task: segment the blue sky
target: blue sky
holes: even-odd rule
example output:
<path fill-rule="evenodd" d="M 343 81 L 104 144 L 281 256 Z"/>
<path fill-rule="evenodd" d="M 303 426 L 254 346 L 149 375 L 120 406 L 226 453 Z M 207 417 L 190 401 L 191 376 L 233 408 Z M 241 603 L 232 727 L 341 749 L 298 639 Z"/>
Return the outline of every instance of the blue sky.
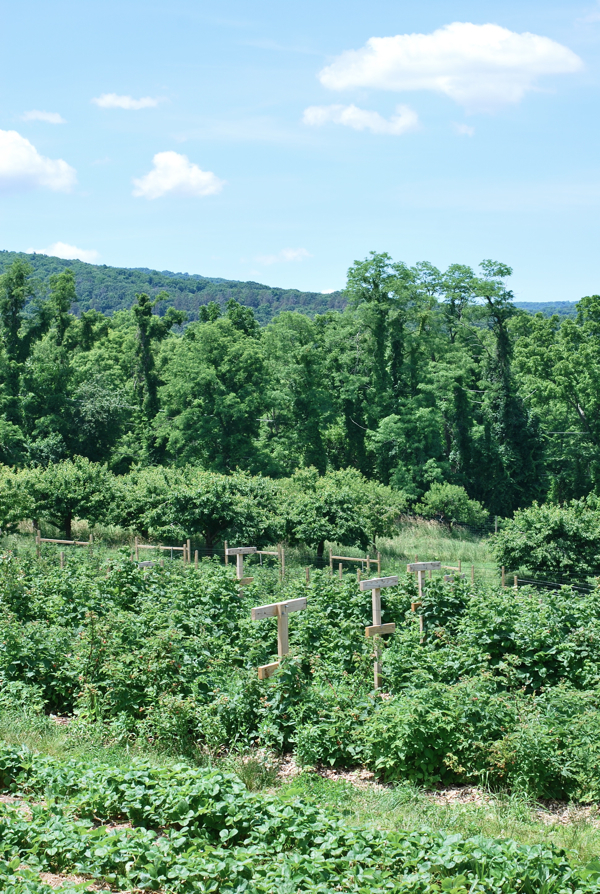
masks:
<path fill-rule="evenodd" d="M 307 0 L 292 2 L 221 0 L 42 2 L 4 4 L 0 68 L 0 249 L 45 251 L 118 266 L 143 266 L 323 291 L 343 287 L 348 265 L 376 249 L 410 264 L 426 259 L 442 268 L 455 261 L 476 266 L 484 257 L 500 260 L 514 267 L 513 286 L 517 300 L 572 300 L 600 290 L 597 248 L 600 226 L 599 91 L 600 3 L 529 0 L 494 2 Z"/>

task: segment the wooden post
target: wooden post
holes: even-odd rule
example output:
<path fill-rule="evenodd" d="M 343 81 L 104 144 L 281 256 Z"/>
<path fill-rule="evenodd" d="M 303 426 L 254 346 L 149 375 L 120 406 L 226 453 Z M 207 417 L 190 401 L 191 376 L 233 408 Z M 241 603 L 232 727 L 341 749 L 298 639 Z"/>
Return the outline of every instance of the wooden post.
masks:
<path fill-rule="evenodd" d="M 340 580 L 342 580 L 343 568 L 343 564 L 340 562 L 338 566 L 338 576 Z"/>
<path fill-rule="evenodd" d="M 499 533 L 498 532 L 498 516 L 495 516 L 495 534 Z"/>
<path fill-rule="evenodd" d="M 333 555 L 331 547 L 329 550 L 329 556 L 330 574 L 332 577 L 333 573 L 333 559 L 332 557 Z"/>
<path fill-rule="evenodd" d="M 236 577 L 242 587 L 248 585 L 253 581 L 253 577 L 244 577 L 244 569 L 243 564 L 245 555 L 256 553 L 257 551 L 256 547 L 240 547 L 236 548 L 227 548 L 227 556 L 236 556 Z"/>
<path fill-rule="evenodd" d="M 229 562 L 228 549 L 228 542 L 224 540 L 224 549 L 225 564 L 226 566 Z"/>
<path fill-rule="evenodd" d="M 138 537 L 136 536 L 134 541 L 135 545 L 134 551 L 135 557 L 135 561 L 139 563 L 139 554 Z"/>
<path fill-rule="evenodd" d="M 419 555 L 415 554 L 415 563 L 418 563 L 418 556 Z"/>
<path fill-rule="evenodd" d="M 370 572 L 370 556 L 368 553 L 366 559 L 366 564 L 367 574 L 371 573 Z"/>
<path fill-rule="evenodd" d="M 517 575 L 514 575 L 514 589 L 517 590 L 518 590 L 518 579 Z"/>
<path fill-rule="evenodd" d="M 360 583 L 362 576 L 362 572 L 361 568 L 357 568 L 357 581 Z"/>
<path fill-rule="evenodd" d="M 161 558 L 160 561 L 160 567 L 163 568 L 164 568 L 164 558 Z"/>
<path fill-rule="evenodd" d="M 90 532 L 89 539 L 89 552 L 91 556 L 93 553 L 93 536 Z"/>
<path fill-rule="evenodd" d="M 280 659 L 289 653 L 289 628 L 288 619 L 289 613 L 305 609 L 307 605 L 307 598 L 294 599 L 277 603 L 253 608 L 251 612 L 251 619 L 255 621 L 270 617 L 276 617 L 278 629 L 278 655 Z M 280 664 L 280 660 L 258 668 L 258 676 L 262 681 L 273 675 Z"/>
<path fill-rule="evenodd" d="M 381 588 L 398 585 L 398 576 L 384 578 L 377 578 L 361 581 L 359 585 L 362 592 L 372 590 L 372 607 L 373 625 L 365 629 L 365 636 L 370 637 L 378 637 L 395 632 L 395 624 L 381 624 Z M 380 662 L 381 652 L 380 640 L 376 639 L 374 646 L 374 689 L 381 688 L 381 666 Z"/>
<path fill-rule="evenodd" d="M 195 568 L 197 571 L 198 567 L 199 559 L 199 555 L 198 550 L 195 550 L 194 559 Z"/>
<path fill-rule="evenodd" d="M 474 584 L 474 565 L 471 565 L 471 584 Z"/>
<path fill-rule="evenodd" d="M 501 576 L 502 582 L 501 584 L 504 589 L 505 585 L 505 566 L 502 566 Z"/>
<path fill-rule="evenodd" d="M 191 544 L 190 539 L 187 539 L 186 546 L 187 544 L 187 553 L 186 558 L 187 564 L 191 564 Z"/>
<path fill-rule="evenodd" d="M 414 612 L 418 606 L 420 606 L 422 602 L 423 584 L 423 575 L 425 571 L 441 570 L 441 562 L 417 562 L 407 565 L 407 573 L 417 573 L 418 583 L 418 603 L 411 604 L 411 610 Z M 421 636 L 423 633 L 423 616 L 419 615 L 419 625 Z"/>
<path fill-rule="evenodd" d="M 310 582 L 310 568 L 308 565 L 305 569 L 306 581 L 307 584 L 311 583 Z"/>
<path fill-rule="evenodd" d="M 381 577 L 381 555 L 379 551 L 377 553 L 377 558 L 378 576 Z"/>
<path fill-rule="evenodd" d="M 39 529 L 36 532 L 36 555 L 38 560 L 40 559 L 41 555 L 41 533 Z"/>
<path fill-rule="evenodd" d="M 64 551 L 61 551 L 60 554 L 60 566 L 61 570 L 64 569 L 65 562 L 64 561 L 65 556 L 64 555 Z"/>
<path fill-rule="evenodd" d="M 431 569 L 429 569 L 428 574 L 428 579 L 431 580 L 432 578 L 432 573 Z"/>

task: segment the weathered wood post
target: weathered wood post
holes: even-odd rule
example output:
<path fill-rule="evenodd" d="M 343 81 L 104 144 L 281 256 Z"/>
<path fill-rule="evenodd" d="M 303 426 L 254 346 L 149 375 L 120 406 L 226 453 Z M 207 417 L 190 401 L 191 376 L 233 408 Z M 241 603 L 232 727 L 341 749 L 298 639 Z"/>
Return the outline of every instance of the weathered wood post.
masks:
<path fill-rule="evenodd" d="M 224 553 L 225 565 L 228 565 L 229 561 L 228 552 L 228 541 L 224 541 Z"/>
<path fill-rule="evenodd" d="M 194 563 L 196 571 L 198 569 L 199 559 L 199 554 L 198 550 L 195 550 L 194 559 Z"/>
<path fill-rule="evenodd" d="M 407 564 L 407 573 L 417 573 L 418 583 L 418 603 L 413 603 L 411 607 L 412 612 L 416 611 L 417 606 L 421 606 L 422 602 L 423 586 L 423 575 L 425 571 L 441 570 L 441 562 L 418 562 Z M 419 624 L 421 635 L 423 632 L 423 616 L 419 615 Z"/>
<path fill-rule="evenodd" d="M 308 565 L 305 569 L 306 581 L 307 584 L 311 583 L 310 582 L 310 568 Z"/>
<path fill-rule="evenodd" d="M 36 555 L 38 560 L 40 559 L 41 555 L 41 533 L 39 529 L 36 532 Z"/>
<path fill-rule="evenodd" d="M 343 563 L 341 562 L 339 562 L 338 567 L 338 574 L 339 580 L 342 580 L 343 574 Z"/>
<path fill-rule="evenodd" d="M 361 591 L 372 590 L 372 609 L 373 625 L 365 628 L 365 636 L 370 637 L 378 637 L 395 632 L 395 624 L 381 624 L 381 589 L 398 585 L 398 576 L 392 576 L 384 578 L 376 578 L 360 581 L 359 586 Z M 381 648 L 376 638 L 374 646 L 374 689 L 381 688 L 381 667 L 380 662 Z"/>
<path fill-rule="evenodd" d="M 186 544 L 187 548 L 186 559 L 187 564 L 191 564 L 191 543 L 190 539 L 187 539 Z"/>
<path fill-rule="evenodd" d="M 330 576 L 333 576 L 333 554 L 332 549 L 330 546 L 329 553 L 329 560 L 330 572 Z"/>
<path fill-rule="evenodd" d="M 244 556 L 256 553 L 258 549 L 255 547 L 240 547 L 236 548 L 227 548 L 226 555 L 229 556 L 236 556 L 236 577 L 242 587 L 252 583 L 254 577 L 244 577 Z"/>
<path fill-rule="evenodd" d="M 256 607 L 251 610 L 251 617 L 254 622 L 266 618 L 277 617 L 278 641 L 278 655 L 280 659 L 289 653 L 289 626 L 288 619 L 289 613 L 305 609 L 307 605 L 307 599 L 303 597 L 298 599 Z M 273 675 L 280 664 L 280 660 L 272 663 L 258 667 L 258 676 L 262 681 Z"/>

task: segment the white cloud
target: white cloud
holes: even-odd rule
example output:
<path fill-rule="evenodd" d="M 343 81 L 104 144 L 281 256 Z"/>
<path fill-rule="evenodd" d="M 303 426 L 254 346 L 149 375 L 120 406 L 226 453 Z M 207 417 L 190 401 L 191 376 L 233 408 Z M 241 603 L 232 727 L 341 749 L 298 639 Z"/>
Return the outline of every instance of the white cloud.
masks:
<path fill-rule="evenodd" d="M 0 130 L 0 188 L 23 188 L 42 187 L 57 191 L 70 191 L 76 182 L 76 172 L 68 163 L 61 159 L 51 159 L 41 155 L 31 142 L 15 131 Z"/>
<path fill-rule="evenodd" d="M 305 259 L 311 257 L 310 253 L 304 248 L 283 248 L 278 254 L 272 255 L 266 255 L 257 257 L 256 260 L 263 265 L 271 265 L 277 263 L 299 262 Z"/>
<path fill-rule="evenodd" d="M 136 99 L 128 95 L 120 95 L 113 93 L 107 93 L 92 99 L 92 102 L 102 108 L 118 108 L 128 110 L 139 110 L 145 108 L 156 107 L 160 100 L 152 97 L 143 97 Z"/>
<path fill-rule="evenodd" d="M 463 136 L 467 136 L 472 137 L 475 133 L 475 127 L 462 123 L 457 123 L 453 123 L 453 127 L 456 133 Z"/>
<path fill-rule="evenodd" d="M 81 249 L 76 246 L 61 242 L 56 242 L 44 249 L 35 249 L 31 248 L 26 251 L 29 253 L 34 253 L 46 255 L 63 259 L 78 259 L 89 263 L 93 263 L 99 259 L 100 255 L 96 250 L 90 249 Z"/>
<path fill-rule="evenodd" d="M 320 79 L 324 86 L 335 90 L 369 87 L 395 91 L 430 90 L 444 94 L 472 111 L 491 111 L 503 104 L 519 102 L 526 92 L 534 89 L 539 76 L 577 72 L 584 66 L 582 60 L 568 48 L 549 38 L 527 32 L 519 34 L 495 24 L 476 25 L 471 23 L 454 22 L 428 34 L 406 34 L 380 38 L 371 37 L 363 48 L 344 52 L 320 72 Z"/>
<path fill-rule="evenodd" d="M 329 294 L 333 294 L 333 293 L 338 290 L 332 289 L 321 290 L 321 294 L 327 295 Z"/>
<path fill-rule="evenodd" d="M 378 112 L 361 109 L 354 105 L 332 105 L 328 106 L 311 106 L 306 109 L 303 116 L 303 120 L 305 124 L 318 126 L 330 122 L 351 127 L 357 130 L 369 130 L 376 134 L 399 135 L 418 128 L 419 122 L 417 113 L 406 105 L 398 105 L 395 113 L 389 120 L 381 116 Z"/>
<path fill-rule="evenodd" d="M 54 112 L 49 112 L 37 110 L 32 110 L 24 113 L 22 116 L 22 120 L 27 121 L 40 121 L 54 125 L 66 123 L 65 119 L 58 113 Z"/>
<path fill-rule="evenodd" d="M 194 164 L 184 155 L 171 151 L 156 153 L 153 159 L 154 168 L 141 178 L 133 180 L 134 186 L 133 195 L 137 197 L 144 197 L 148 199 L 154 199 L 169 194 L 200 197 L 218 193 L 223 188 L 225 181 L 218 178 L 213 172 L 204 171 Z"/>

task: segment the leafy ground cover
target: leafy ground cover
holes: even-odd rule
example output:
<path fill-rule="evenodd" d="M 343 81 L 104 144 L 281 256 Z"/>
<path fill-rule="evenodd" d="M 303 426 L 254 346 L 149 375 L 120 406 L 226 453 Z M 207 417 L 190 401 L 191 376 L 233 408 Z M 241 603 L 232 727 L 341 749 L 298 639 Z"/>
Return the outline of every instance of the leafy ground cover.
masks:
<path fill-rule="evenodd" d="M 195 768 L 182 764 L 160 768 L 137 761 L 125 769 L 101 762 L 62 761 L 33 753 L 27 749 L 4 746 L 0 749 L 1 784 L 17 796 L 15 805 L 3 804 L 0 813 L 0 871 L 15 892 L 41 892 L 45 888 L 35 882 L 35 871 L 68 872 L 103 880 L 118 887 L 168 891 L 254 892 L 258 894 L 337 891 L 376 892 L 507 892 L 598 892 L 600 865 L 574 866 L 565 853 L 553 847 L 434 831 L 388 832 L 354 826 L 308 799 L 296 797 L 290 790 L 278 795 L 251 794 L 235 775 L 211 768 Z"/>

